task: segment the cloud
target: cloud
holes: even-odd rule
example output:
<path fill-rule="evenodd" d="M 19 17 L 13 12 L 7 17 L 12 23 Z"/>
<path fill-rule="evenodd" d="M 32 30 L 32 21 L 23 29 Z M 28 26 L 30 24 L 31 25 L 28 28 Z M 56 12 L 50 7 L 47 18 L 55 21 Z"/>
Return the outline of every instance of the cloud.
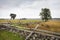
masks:
<path fill-rule="evenodd" d="M 5 8 L 10 7 L 19 7 L 21 5 L 25 4 L 29 4 L 34 3 L 32 2 L 36 0 L 0 0 L 0 8 L 2 8 L 7 7 Z"/>
<path fill-rule="evenodd" d="M 0 17 L 9 17 L 7 18 L 11 17 L 9 15 L 10 13 L 14 13 L 17 14 L 17 18 L 25 18 L 23 17 L 30 18 L 39 18 L 39 14 L 41 10 L 41 8 L 49 8 L 51 11 L 52 17 L 60 17 L 59 14 L 60 16 L 60 10 L 59 12 L 60 8 L 60 0 L 0 0 Z"/>

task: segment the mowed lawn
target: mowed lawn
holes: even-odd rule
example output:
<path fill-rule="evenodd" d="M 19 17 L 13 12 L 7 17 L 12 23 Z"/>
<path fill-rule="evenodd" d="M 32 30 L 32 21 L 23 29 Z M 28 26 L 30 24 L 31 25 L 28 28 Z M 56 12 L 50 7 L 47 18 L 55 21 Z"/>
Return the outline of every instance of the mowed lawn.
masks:
<path fill-rule="evenodd" d="M 24 38 L 23 37 L 18 35 L 17 33 L 15 34 L 11 32 L 9 32 L 5 30 L 0 30 L 0 40 L 24 40 Z"/>

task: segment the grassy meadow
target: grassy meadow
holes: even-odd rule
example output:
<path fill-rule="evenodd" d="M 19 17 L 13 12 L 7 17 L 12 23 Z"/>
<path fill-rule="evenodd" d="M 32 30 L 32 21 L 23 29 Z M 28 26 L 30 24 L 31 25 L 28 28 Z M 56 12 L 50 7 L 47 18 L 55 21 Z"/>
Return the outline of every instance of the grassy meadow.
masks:
<path fill-rule="evenodd" d="M 46 22 L 45 22 L 38 20 L 20 20 L 14 19 L 16 20 L 0 20 L 0 23 L 8 23 L 6 22 L 11 23 L 11 25 L 17 26 L 18 28 L 23 29 L 30 28 L 34 28 L 39 22 L 39 28 L 37 29 L 41 29 L 51 31 L 56 32 L 60 32 L 60 21 L 56 20 L 50 20 Z"/>
<path fill-rule="evenodd" d="M 51 21 L 51 20 L 47 22 L 43 22 L 41 23 L 39 28 L 37 29 L 41 29 L 51 31 L 60 33 L 60 21 L 54 20 L 56 21 Z"/>

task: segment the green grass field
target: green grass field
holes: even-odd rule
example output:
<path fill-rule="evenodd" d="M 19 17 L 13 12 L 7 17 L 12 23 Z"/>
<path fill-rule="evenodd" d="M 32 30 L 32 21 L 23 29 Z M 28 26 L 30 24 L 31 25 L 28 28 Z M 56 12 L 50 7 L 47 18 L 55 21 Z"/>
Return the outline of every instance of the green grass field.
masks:
<path fill-rule="evenodd" d="M 23 37 L 18 35 L 18 33 L 15 34 L 11 32 L 9 32 L 5 30 L 0 30 L 0 40 L 24 40 L 24 38 Z"/>

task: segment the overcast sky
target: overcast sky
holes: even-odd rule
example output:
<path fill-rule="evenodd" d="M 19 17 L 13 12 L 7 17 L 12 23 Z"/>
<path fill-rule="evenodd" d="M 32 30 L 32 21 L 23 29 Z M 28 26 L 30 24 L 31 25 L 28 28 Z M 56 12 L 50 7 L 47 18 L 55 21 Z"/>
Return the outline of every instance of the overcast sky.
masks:
<path fill-rule="evenodd" d="M 39 14 L 40 13 L 42 8 L 49 8 L 51 12 L 52 17 L 55 18 L 60 18 L 60 0 L 0 0 L 0 18 L 10 18 L 9 14 L 10 16 L 10 13 L 14 13 L 18 16 L 15 18 L 39 18 L 40 17 Z"/>

